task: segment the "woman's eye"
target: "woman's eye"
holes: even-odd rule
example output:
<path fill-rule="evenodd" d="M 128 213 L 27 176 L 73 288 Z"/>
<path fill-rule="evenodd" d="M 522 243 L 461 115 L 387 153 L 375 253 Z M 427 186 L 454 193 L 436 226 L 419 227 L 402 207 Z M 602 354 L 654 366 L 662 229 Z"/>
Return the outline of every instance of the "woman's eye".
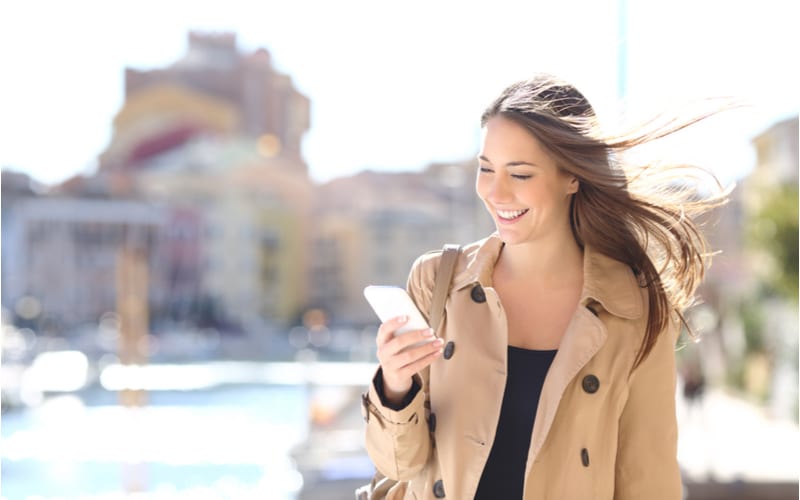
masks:
<path fill-rule="evenodd" d="M 514 174 L 513 173 L 512 177 L 519 180 L 526 180 L 531 178 L 532 176 L 533 175 Z"/>
<path fill-rule="evenodd" d="M 489 168 L 481 166 L 480 168 L 479 166 L 479 171 L 482 173 L 489 173 L 493 172 L 493 170 Z"/>

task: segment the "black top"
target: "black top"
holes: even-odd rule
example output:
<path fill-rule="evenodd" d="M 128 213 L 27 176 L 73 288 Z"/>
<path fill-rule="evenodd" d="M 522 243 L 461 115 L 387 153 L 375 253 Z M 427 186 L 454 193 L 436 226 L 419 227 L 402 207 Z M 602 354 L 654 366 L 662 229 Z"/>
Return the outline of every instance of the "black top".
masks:
<path fill-rule="evenodd" d="M 495 439 L 477 489 L 475 500 L 522 499 L 525 469 L 537 407 L 545 377 L 557 351 L 553 350 L 541 351 L 508 346 L 507 379 Z"/>

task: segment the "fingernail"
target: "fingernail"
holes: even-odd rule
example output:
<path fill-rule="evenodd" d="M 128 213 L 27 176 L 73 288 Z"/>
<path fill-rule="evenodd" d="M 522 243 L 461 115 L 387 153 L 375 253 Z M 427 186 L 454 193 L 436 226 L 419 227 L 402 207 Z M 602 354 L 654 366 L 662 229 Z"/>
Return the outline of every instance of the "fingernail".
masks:
<path fill-rule="evenodd" d="M 444 342 L 445 341 L 441 338 L 437 338 L 435 341 L 436 344 L 438 345 L 442 345 Z"/>
<path fill-rule="evenodd" d="M 432 328 L 428 328 L 428 329 L 424 331 L 423 335 L 427 337 L 432 337 L 434 333 Z"/>
<path fill-rule="evenodd" d="M 399 322 L 404 323 L 408 321 L 408 316 L 406 315 L 404 315 L 399 317 Z"/>

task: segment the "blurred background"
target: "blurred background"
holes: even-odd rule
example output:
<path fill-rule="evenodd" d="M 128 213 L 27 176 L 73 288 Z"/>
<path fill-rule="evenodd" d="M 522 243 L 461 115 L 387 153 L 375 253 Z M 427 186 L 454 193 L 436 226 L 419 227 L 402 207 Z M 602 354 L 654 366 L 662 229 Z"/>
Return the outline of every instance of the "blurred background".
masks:
<path fill-rule="evenodd" d="M 564 76 L 587 94 L 610 129 L 708 97 L 733 96 L 749 102 L 640 151 L 644 157 L 694 163 L 710 168 L 725 185 L 736 185 L 730 203 L 704 221 L 717 255 L 689 317 L 702 341 L 684 340 L 678 353 L 679 457 L 689 499 L 797 499 L 800 458 L 798 423 L 798 35 L 790 3 L 776 0 L 639 2 L 621 0 L 542 2 L 497 1 L 482 9 L 457 2 L 405 2 L 399 6 L 356 0 L 325 2 L 161 2 L 6 2 L 0 21 L 0 165 L 2 169 L 2 394 L 0 495 L 5 499 L 230 498 L 345 499 L 374 472 L 364 451 L 359 399 L 375 369 L 374 338 L 378 323 L 361 295 L 365 284 L 402 284 L 416 256 L 448 242 L 467 242 L 486 236 L 493 228 L 473 192 L 481 110 L 505 85 L 541 70 Z"/>

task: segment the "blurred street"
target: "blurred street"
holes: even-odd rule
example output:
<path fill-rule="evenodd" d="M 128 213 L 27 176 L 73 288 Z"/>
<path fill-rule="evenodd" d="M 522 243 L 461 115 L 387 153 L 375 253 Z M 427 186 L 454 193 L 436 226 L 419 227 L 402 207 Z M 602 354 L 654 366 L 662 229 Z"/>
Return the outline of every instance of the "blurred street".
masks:
<path fill-rule="evenodd" d="M 156 389 L 148 393 L 148 405 L 141 408 L 117 407 L 117 393 L 97 386 L 71 395 L 49 396 L 37 407 L 15 409 L 3 414 L 2 439 L 2 499 L 9 500 L 70 498 L 115 499 L 139 491 L 153 499 L 212 498 L 284 498 L 288 500 L 351 499 L 355 487 L 368 481 L 373 468 L 363 448 L 363 427 L 358 398 L 374 367 L 372 363 L 232 363 L 150 366 L 138 374 Z M 797 499 L 797 473 L 800 469 L 800 432 L 795 422 L 770 418 L 766 410 L 720 389 L 711 389 L 692 407 L 678 398 L 679 454 L 688 500 Z M 34 476 L 47 481 L 30 481 Z"/>
<path fill-rule="evenodd" d="M 686 479 L 695 482 L 797 482 L 800 471 L 800 433 L 796 422 L 772 419 L 765 410 L 721 390 L 710 390 L 697 408 L 690 408 L 679 399 L 679 460 L 685 472 Z"/>
<path fill-rule="evenodd" d="M 679 422 L 679 461 L 682 467 L 687 500 L 788 500 L 798 498 L 798 474 L 800 470 L 800 431 L 796 422 L 771 419 L 764 409 L 719 389 L 711 389 L 696 407 L 689 408 L 685 400 L 677 399 Z M 305 486 L 299 498 L 305 500 L 351 498 L 354 486 L 365 483 L 367 478 L 352 477 L 363 471 L 364 462 L 353 449 L 353 439 L 362 437 L 359 433 L 363 426 L 357 402 L 345 407 L 328 429 L 312 434 L 303 449 L 313 450 L 317 460 L 307 473 Z M 347 463 L 354 465 L 350 475 L 342 466 Z M 343 436 L 354 437 L 342 441 Z M 327 462 L 319 457 L 328 456 Z"/>

